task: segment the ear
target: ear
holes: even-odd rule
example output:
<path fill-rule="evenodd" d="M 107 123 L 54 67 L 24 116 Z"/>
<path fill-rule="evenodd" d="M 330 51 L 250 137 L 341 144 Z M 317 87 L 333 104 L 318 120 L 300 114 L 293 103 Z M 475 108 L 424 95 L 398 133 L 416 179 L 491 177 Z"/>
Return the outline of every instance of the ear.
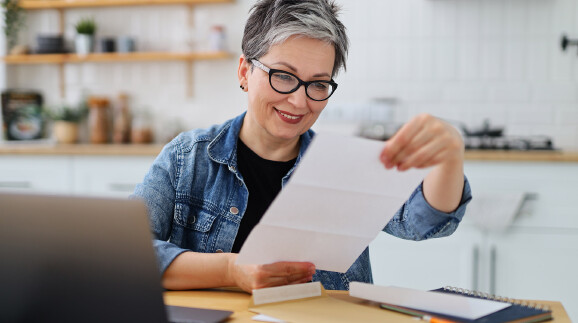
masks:
<path fill-rule="evenodd" d="M 242 54 L 239 59 L 238 74 L 239 83 L 244 89 L 246 91 L 248 87 L 248 78 L 250 71 L 251 65 L 250 63 L 243 54 Z"/>

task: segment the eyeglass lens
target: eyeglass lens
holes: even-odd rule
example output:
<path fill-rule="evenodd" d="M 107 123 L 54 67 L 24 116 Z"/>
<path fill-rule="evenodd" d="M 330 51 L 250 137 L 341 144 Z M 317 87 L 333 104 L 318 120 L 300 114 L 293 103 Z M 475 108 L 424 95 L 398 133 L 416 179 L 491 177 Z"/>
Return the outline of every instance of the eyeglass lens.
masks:
<path fill-rule="evenodd" d="M 293 75 L 281 72 L 273 72 L 270 77 L 271 85 L 274 89 L 280 92 L 286 93 L 290 93 L 295 91 L 300 85 L 299 80 L 295 77 Z M 306 92 L 308 96 L 315 100 L 324 100 L 328 98 L 333 93 L 334 89 L 332 85 L 327 82 L 319 81 L 317 82 L 313 82 L 308 84 L 306 88 Z"/>

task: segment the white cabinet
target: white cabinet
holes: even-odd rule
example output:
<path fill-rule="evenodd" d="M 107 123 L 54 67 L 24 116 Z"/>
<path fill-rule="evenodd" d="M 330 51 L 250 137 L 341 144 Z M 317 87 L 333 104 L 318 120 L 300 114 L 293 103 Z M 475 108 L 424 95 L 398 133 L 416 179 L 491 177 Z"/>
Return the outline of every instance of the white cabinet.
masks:
<path fill-rule="evenodd" d="M 535 199 L 527 202 L 524 208 L 512 225 L 516 227 L 557 228 L 571 228 L 578 229 L 578 218 L 576 210 L 576 198 L 578 194 L 578 163 L 564 162 L 518 162 L 468 161 L 465 166 L 465 171 L 472 186 L 474 196 L 488 192 L 528 192 L 534 195 Z"/>
<path fill-rule="evenodd" d="M 537 230 L 519 229 L 515 228 L 506 233 L 492 235 L 490 252 L 492 256 L 491 263 L 492 279 L 490 283 L 494 285 L 495 294 L 517 298 L 532 299 L 558 300 L 562 302 L 571 319 L 578 320 L 578 298 L 576 294 L 578 287 L 578 280 L 575 275 L 578 271 L 578 233 L 565 230 Z"/>
<path fill-rule="evenodd" d="M 476 289 L 479 272 L 480 252 L 482 241 L 480 232 L 464 226 L 449 237 L 419 241 L 410 241 L 401 239 L 382 232 L 370 245 L 370 256 L 375 284 L 386 286 L 390 285 L 427 290 L 448 286 L 457 286 Z"/>
<path fill-rule="evenodd" d="M 73 190 L 72 181 L 70 176 L 71 158 L 66 156 L 24 156 L 0 155 L 0 190 L 5 191 L 49 192 L 52 193 L 71 194 Z"/>
<path fill-rule="evenodd" d="M 571 319 L 578 320 L 578 278 L 578 209 L 576 205 L 578 193 L 578 163 L 546 162 L 515 162 L 467 161 L 465 170 L 471 185 L 474 200 L 485 193 L 502 193 L 522 192 L 531 193 L 532 198 L 524 202 L 512 223 L 503 231 L 490 231 L 479 227 L 467 216 L 474 216 L 467 212 L 463 222 L 452 236 L 431 241 L 409 242 L 382 234 L 371 245 L 371 258 L 375 283 L 382 285 L 396 285 L 421 289 L 431 289 L 449 285 L 472 289 L 512 298 L 554 300 L 562 302 Z"/>
<path fill-rule="evenodd" d="M 154 157 L 129 157 L 125 156 L 121 157 L 97 156 L 86 157 L 84 156 L 76 156 L 73 163 L 72 174 L 76 194 L 89 195 L 127 197 L 133 192 L 136 185 L 142 181 L 146 173 L 154 160 Z"/>
<path fill-rule="evenodd" d="M 63 155 L 48 156 L 44 155 L 0 155 L 0 190 L 7 191 L 19 191 L 97 196 L 122 197 L 128 197 L 133 191 L 136 184 L 141 182 L 154 160 L 154 156 L 97 156 Z"/>

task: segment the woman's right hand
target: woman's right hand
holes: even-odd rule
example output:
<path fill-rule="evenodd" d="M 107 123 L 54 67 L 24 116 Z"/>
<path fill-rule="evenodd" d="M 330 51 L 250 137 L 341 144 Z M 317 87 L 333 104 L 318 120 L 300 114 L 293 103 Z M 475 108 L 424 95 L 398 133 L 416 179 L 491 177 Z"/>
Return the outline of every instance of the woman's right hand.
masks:
<path fill-rule="evenodd" d="M 229 258 L 228 275 L 235 285 L 250 293 L 255 289 L 285 285 L 304 283 L 311 281 L 312 277 L 315 273 L 315 267 L 313 263 L 307 262 L 278 262 L 270 264 L 260 265 L 242 265 L 236 264 L 237 254 Z"/>

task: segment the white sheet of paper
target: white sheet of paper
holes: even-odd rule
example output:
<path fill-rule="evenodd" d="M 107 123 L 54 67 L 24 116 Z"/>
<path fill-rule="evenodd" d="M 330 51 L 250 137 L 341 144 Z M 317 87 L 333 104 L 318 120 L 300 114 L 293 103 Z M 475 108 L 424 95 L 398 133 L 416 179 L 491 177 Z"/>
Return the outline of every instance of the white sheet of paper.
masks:
<path fill-rule="evenodd" d="M 287 185 L 281 191 L 245 242 L 237 259 L 238 264 L 265 264 L 281 261 L 309 261 L 315 264 L 317 269 L 341 272 L 346 272 L 356 259 L 384 227 L 424 178 L 427 170 L 410 170 L 402 172 L 395 170 L 386 170 L 379 160 L 379 156 L 384 146 L 383 142 L 356 137 L 331 134 L 318 133 L 313 140 Z"/>
<path fill-rule="evenodd" d="M 287 322 L 270 316 L 260 314 L 252 317 L 251 319 L 255 321 L 265 322 L 276 323 L 285 323 Z"/>
<path fill-rule="evenodd" d="M 357 282 L 350 282 L 350 295 L 356 297 L 377 302 L 405 307 L 413 309 L 449 315 L 474 320 L 511 306 L 507 303 L 483 299 L 473 298 L 456 295 L 391 286 L 380 286 Z"/>

